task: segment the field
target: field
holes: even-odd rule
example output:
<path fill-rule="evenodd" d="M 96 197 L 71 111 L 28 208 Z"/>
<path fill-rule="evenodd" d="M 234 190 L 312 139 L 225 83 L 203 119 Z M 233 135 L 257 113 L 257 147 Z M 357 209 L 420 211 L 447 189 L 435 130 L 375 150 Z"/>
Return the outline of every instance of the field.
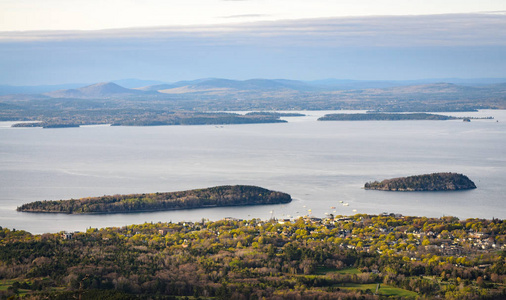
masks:
<path fill-rule="evenodd" d="M 414 298 L 418 296 L 418 294 L 414 292 L 399 288 L 394 287 L 387 285 L 381 284 L 379 289 L 378 294 L 386 296 L 406 297 L 410 298 Z M 370 284 L 359 284 L 349 283 L 347 284 L 339 285 L 339 287 L 347 289 L 356 290 L 360 290 L 364 291 L 369 290 L 374 294 L 378 285 L 378 284 L 374 283 Z"/>
<path fill-rule="evenodd" d="M 17 281 L 16 280 L 10 279 L 6 280 L 0 280 L 0 291 L 4 292 L 9 290 L 9 288 L 13 288 L 13 284 Z M 30 291 L 27 289 L 18 288 L 17 291 L 19 296 L 22 296 L 26 294 Z"/>

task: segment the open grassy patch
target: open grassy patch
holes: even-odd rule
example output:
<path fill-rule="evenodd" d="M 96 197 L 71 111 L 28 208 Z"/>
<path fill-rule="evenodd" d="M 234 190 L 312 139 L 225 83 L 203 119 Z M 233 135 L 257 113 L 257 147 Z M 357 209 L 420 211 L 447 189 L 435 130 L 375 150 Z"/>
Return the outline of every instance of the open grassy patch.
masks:
<path fill-rule="evenodd" d="M 386 285 L 381 285 L 380 289 L 379 290 L 379 294 L 384 295 L 390 296 L 409 297 L 414 298 L 418 296 L 419 295 L 415 292 L 414 292 L 407 290 Z"/>
<path fill-rule="evenodd" d="M 0 291 L 6 291 L 15 283 L 13 282 L 19 281 L 15 279 L 3 279 L 5 280 L 0 280 Z M 27 294 L 30 290 L 26 289 L 18 288 L 18 295 L 22 296 L 23 295 Z"/>
<path fill-rule="evenodd" d="M 380 288 L 378 292 L 380 295 L 389 296 L 405 297 L 414 298 L 419 295 L 417 293 L 407 290 L 387 285 L 380 284 Z M 360 290 L 364 291 L 368 289 L 373 293 L 375 292 L 377 287 L 377 283 L 367 284 L 346 283 L 338 285 L 338 287 L 346 289 L 356 290 Z"/>
<path fill-rule="evenodd" d="M 343 274 L 359 274 L 363 273 L 358 269 L 356 268 L 344 268 L 346 269 L 337 270 L 336 273 Z"/>
<path fill-rule="evenodd" d="M 10 287 L 14 284 L 13 283 L 17 281 L 16 279 L 3 279 L 5 280 L 0 280 L 0 291 L 5 291 Z"/>

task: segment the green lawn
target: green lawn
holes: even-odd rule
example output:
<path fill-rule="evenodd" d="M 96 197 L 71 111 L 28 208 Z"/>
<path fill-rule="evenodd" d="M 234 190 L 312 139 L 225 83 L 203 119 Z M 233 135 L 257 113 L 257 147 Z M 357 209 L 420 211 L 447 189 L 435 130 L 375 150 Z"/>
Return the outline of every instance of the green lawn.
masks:
<path fill-rule="evenodd" d="M 12 286 L 12 284 L 17 280 L 11 279 L 3 279 L 5 280 L 0 280 L 0 291 L 5 291 L 9 288 L 8 287 Z"/>
<path fill-rule="evenodd" d="M 0 280 L 0 291 L 7 291 L 9 287 L 11 287 L 14 282 L 18 280 L 12 279 L 6 279 L 4 280 Z M 18 288 L 18 294 L 20 295 L 24 295 L 29 292 L 29 290 L 20 288 L 19 290 Z"/>
<path fill-rule="evenodd" d="M 381 285 L 379 292 L 379 294 L 383 295 L 392 296 L 409 297 L 414 298 L 418 296 L 419 295 L 415 292 L 399 288 L 393 287 L 386 285 Z"/>
<path fill-rule="evenodd" d="M 386 296 L 395 296 L 415 298 L 418 294 L 414 292 L 407 290 L 390 286 L 388 285 L 380 284 L 379 294 Z M 364 290 L 370 289 L 373 293 L 376 291 L 377 283 L 367 284 L 344 283 L 346 284 L 338 285 L 338 287 L 347 289 L 358 290 Z"/>

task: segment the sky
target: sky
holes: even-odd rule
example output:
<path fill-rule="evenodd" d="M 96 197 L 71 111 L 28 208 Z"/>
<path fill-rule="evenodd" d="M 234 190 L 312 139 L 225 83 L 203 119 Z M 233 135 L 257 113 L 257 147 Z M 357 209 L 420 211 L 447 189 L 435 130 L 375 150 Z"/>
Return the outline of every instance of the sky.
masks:
<path fill-rule="evenodd" d="M 362 0 L 350 1 L 328 0 L 107 0 L 0 0 L 0 84 L 27 85 L 74 83 L 90 83 L 128 78 L 152 79 L 169 82 L 209 77 L 218 77 L 234 79 L 265 78 L 281 78 L 307 80 L 330 78 L 372 80 L 391 80 L 458 77 L 463 78 L 506 78 L 506 1 L 432 0 Z"/>

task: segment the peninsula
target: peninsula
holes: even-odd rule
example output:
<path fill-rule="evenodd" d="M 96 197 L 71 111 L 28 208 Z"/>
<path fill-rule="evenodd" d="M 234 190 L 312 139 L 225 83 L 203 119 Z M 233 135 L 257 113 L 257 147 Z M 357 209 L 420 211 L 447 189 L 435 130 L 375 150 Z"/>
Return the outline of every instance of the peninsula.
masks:
<path fill-rule="evenodd" d="M 477 185 L 466 176 L 462 174 L 452 173 L 432 173 L 434 174 L 429 174 L 387 179 L 380 182 L 377 181 L 365 183 L 364 189 L 391 191 L 451 191 L 458 190 L 475 189 Z"/>
<path fill-rule="evenodd" d="M 46 201 L 38 201 L 25 204 L 17 208 L 18 211 L 27 212 L 61 213 L 74 214 L 87 214 L 100 213 L 104 214 L 161 211 L 215 207 L 278 204 L 288 203 L 292 200 L 290 195 L 284 193 L 268 190 L 260 187 L 241 185 L 233 186 L 219 186 L 209 188 L 175 192 L 139 194 L 117 195 L 66 200 Z"/>

